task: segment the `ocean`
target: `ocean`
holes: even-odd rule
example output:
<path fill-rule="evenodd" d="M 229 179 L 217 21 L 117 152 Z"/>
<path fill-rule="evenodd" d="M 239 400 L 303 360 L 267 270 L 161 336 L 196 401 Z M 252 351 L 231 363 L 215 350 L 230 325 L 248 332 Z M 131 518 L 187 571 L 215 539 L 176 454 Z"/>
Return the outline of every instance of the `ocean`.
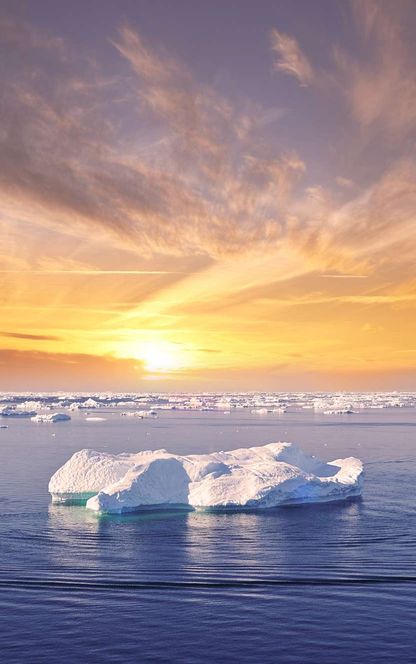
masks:
<path fill-rule="evenodd" d="M 288 412 L 281 415 L 262 415 L 236 410 L 225 416 L 222 412 L 161 411 L 157 419 L 122 418 L 116 410 L 102 409 L 97 414 L 106 421 L 87 421 L 82 412 L 72 414 L 72 421 L 38 425 L 26 419 L 7 418 L 8 429 L 0 429 L 0 653 L 6 664 L 93 663 L 229 663 L 368 664 L 416 662 L 415 612 L 416 608 L 416 530 L 415 485 L 416 455 L 416 410 L 407 407 L 361 411 L 353 415 L 326 416 L 312 411 Z M 79 448 L 116 452 L 163 448 L 182 454 L 209 452 L 279 441 L 296 442 L 306 451 L 326 460 L 357 455 L 366 464 L 363 498 L 343 502 L 281 507 L 263 511 L 213 512 L 158 511 L 118 516 L 99 516 L 79 506 L 52 505 L 47 491 L 48 479 Z"/>

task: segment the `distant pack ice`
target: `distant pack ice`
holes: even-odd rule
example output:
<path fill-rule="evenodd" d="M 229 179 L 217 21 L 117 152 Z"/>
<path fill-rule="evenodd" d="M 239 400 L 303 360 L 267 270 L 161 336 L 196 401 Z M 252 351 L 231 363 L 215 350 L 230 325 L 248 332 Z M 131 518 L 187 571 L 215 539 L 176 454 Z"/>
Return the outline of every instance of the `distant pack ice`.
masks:
<path fill-rule="evenodd" d="M 146 508 L 186 507 L 190 509 L 207 508 L 268 508 L 286 504 L 332 501 L 359 495 L 362 489 L 363 467 L 359 459 L 352 457 L 324 463 L 313 456 L 306 455 L 299 447 L 290 443 L 273 443 L 268 445 L 202 455 L 179 456 L 162 450 L 116 455 L 84 449 L 74 454 L 51 478 L 48 488 L 54 502 L 86 504 L 88 509 L 104 513 L 124 513 Z"/>

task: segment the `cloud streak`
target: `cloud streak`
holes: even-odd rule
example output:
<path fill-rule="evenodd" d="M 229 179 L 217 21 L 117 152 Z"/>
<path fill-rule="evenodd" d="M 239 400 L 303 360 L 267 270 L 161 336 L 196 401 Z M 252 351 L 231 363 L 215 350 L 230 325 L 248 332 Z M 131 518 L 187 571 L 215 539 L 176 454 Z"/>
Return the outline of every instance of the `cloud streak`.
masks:
<path fill-rule="evenodd" d="M 0 331 L 0 336 L 9 338 L 18 339 L 38 341 L 60 341 L 61 337 L 56 336 L 52 335 L 41 335 L 25 333 L 11 332 Z"/>
<path fill-rule="evenodd" d="M 383 131 L 384 139 L 397 140 L 415 131 L 416 113 L 416 83 L 414 74 L 416 62 L 414 50 L 409 45 L 406 23 L 407 17 L 412 8 L 412 3 L 400 1 L 394 4 L 380 0 L 369 0 L 362 2 L 356 0 L 352 2 L 353 14 L 366 56 L 364 61 L 340 49 L 336 49 L 336 60 L 347 99 L 355 118 L 367 131 L 371 128 L 379 133 Z"/>
<path fill-rule="evenodd" d="M 178 272 L 157 270 L 112 270 L 90 269 L 71 269 L 55 270 L 41 269 L 37 270 L 31 269 L 22 269 L 18 270 L 0 270 L 0 274 L 23 274 L 56 275 L 78 275 L 88 276 L 123 275 L 130 275 L 134 276 L 141 275 L 155 275 L 178 274 Z"/>
<path fill-rule="evenodd" d="M 273 28 L 270 35 L 272 51 L 276 54 L 276 59 L 274 63 L 274 67 L 277 71 L 281 71 L 286 74 L 295 77 L 301 86 L 308 86 L 314 81 L 315 77 L 314 71 L 308 59 L 302 51 L 296 39 Z"/>

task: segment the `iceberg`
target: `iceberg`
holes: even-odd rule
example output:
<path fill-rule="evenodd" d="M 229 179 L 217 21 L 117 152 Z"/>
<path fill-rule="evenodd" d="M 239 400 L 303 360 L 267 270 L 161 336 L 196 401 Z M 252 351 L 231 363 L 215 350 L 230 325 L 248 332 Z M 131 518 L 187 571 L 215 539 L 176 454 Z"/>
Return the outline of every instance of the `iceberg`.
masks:
<path fill-rule="evenodd" d="M 78 407 L 82 409 L 92 409 L 99 408 L 100 404 L 94 399 L 90 397 L 85 401 L 84 402 L 79 404 Z"/>
<path fill-rule="evenodd" d="M 38 423 L 53 423 L 61 421 L 67 421 L 71 419 L 71 417 L 64 413 L 53 413 L 49 414 L 39 414 L 33 417 L 31 417 L 31 421 Z"/>
<path fill-rule="evenodd" d="M 3 408 L 0 412 L 0 416 L 4 417 L 27 418 L 31 418 L 36 415 L 36 411 L 23 410 L 19 410 L 15 408 L 11 407 L 13 408 Z"/>
<path fill-rule="evenodd" d="M 182 507 L 188 509 L 210 509 L 269 508 L 282 505 L 340 500 L 361 494 L 363 482 L 363 464 L 358 458 L 350 457 L 325 463 L 313 456 L 305 454 L 297 445 L 290 443 L 271 443 L 263 446 L 216 452 L 209 454 L 182 456 L 170 453 L 165 450 L 145 451 L 134 454 L 123 453 L 117 455 L 85 449 L 75 453 L 50 479 L 49 491 L 55 503 L 84 503 L 88 509 L 101 513 L 121 513 L 152 508 Z"/>
<path fill-rule="evenodd" d="M 140 410 L 138 411 L 127 411 L 120 413 L 121 416 L 126 417 L 135 417 L 140 419 L 151 418 L 157 418 L 157 412 L 154 410 Z"/>

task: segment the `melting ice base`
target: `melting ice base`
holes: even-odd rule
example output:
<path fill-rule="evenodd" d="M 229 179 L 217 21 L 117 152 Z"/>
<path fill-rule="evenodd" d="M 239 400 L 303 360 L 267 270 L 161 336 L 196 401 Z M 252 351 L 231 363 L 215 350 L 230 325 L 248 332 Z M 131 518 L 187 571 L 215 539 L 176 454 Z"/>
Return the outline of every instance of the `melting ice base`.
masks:
<path fill-rule="evenodd" d="M 172 507 L 183 506 L 191 509 L 204 508 L 269 508 L 284 504 L 306 503 L 338 500 L 361 494 L 364 469 L 359 459 L 352 457 L 324 463 L 315 457 L 307 455 L 296 445 L 288 443 L 273 443 L 259 447 L 243 448 L 231 451 L 200 455 L 179 456 L 163 450 L 114 455 L 85 449 L 74 454 L 51 478 L 49 488 L 53 501 L 66 503 L 83 502 L 88 509 L 104 513 L 119 513 L 135 511 L 141 508 Z"/>

